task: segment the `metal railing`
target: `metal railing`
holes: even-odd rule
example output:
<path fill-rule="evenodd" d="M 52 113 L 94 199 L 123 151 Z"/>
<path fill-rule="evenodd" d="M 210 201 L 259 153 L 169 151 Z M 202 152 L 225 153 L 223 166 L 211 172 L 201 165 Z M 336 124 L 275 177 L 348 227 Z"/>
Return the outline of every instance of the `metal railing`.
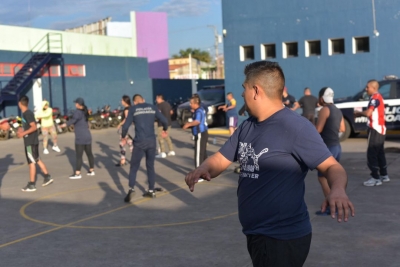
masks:
<path fill-rule="evenodd" d="M 57 53 L 62 54 L 63 52 L 63 47 L 62 34 L 60 33 L 48 33 L 32 48 L 30 52 L 29 52 L 18 62 L 14 68 L 14 75 L 16 75 L 20 69 L 19 65 L 21 64 L 25 65 L 30 59 L 36 55 L 41 54 Z"/>

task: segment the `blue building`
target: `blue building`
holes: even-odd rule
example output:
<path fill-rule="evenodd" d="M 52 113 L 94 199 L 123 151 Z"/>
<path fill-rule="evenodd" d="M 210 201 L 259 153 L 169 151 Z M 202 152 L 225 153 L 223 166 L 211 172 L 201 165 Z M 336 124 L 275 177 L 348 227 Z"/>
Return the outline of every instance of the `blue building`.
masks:
<path fill-rule="evenodd" d="M 399 64 L 400 60 L 399 46 L 400 38 L 400 1 L 392 0 L 374 0 L 370 1 L 360 0 L 338 0 L 334 1 L 322 0 L 281 0 L 277 1 L 265 0 L 222 0 L 225 65 L 226 76 L 225 83 L 227 90 L 235 93 L 239 106 L 244 102 L 241 98 L 244 66 L 254 61 L 265 60 L 275 61 L 280 64 L 284 71 L 289 92 L 297 98 L 302 97 L 304 87 L 310 87 L 315 96 L 323 86 L 329 86 L 334 89 L 336 98 L 352 95 L 361 90 L 369 79 L 382 79 L 386 75 L 393 75 L 400 76 Z"/>

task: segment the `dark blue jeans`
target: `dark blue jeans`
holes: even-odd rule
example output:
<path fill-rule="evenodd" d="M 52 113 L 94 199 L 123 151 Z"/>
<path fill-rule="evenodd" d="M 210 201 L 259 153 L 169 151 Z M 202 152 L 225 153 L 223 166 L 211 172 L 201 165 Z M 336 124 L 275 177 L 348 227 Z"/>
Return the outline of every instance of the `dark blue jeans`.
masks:
<path fill-rule="evenodd" d="M 154 167 L 156 148 L 156 141 L 154 137 L 154 140 L 148 140 L 140 142 L 135 142 L 134 147 L 132 152 L 130 172 L 129 173 L 129 187 L 134 188 L 136 182 L 137 172 L 140 166 L 141 159 L 145 156 L 146 158 L 146 166 L 149 186 L 149 190 L 153 190 L 155 185 L 155 171 Z"/>

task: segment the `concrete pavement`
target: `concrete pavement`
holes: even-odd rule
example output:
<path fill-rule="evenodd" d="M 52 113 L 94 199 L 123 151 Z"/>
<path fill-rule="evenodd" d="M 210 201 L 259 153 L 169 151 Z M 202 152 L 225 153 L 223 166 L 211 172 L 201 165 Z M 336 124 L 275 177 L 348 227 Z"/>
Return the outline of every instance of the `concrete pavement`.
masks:
<path fill-rule="evenodd" d="M 177 156 L 156 160 L 157 184 L 166 190 L 154 199 L 142 199 L 141 192 L 147 189 L 144 159 L 138 177 L 137 192 L 131 204 L 124 204 L 123 199 L 128 188 L 127 184 L 128 166 L 121 168 L 113 166 L 118 160 L 118 136 L 115 129 L 92 131 L 96 170 L 96 177 L 83 176 L 81 180 L 68 180 L 75 160 L 73 134 L 59 135 L 59 145 L 63 152 L 41 155 L 56 182 L 48 187 L 41 187 L 42 175 L 38 175 L 37 192 L 24 194 L 20 189 L 28 182 L 28 171 L 24 154 L 22 140 L 11 140 L 0 143 L 0 184 L 1 188 L 0 211 L 0 252 L 1 266 L 140 266 L 251 266 L 245 242 L 237 216 L 236 186 L 238 177 L 233 172 L 234 164 L 215 181 L 199 183 L 191 194 L 183 182 L 184 175 L 193 168 L 193 152 L 190 132 L 173 129 L 172 136 Z M 320 217 L 313 215 L 322 202 L 322 193 L 316 177 L 316 172 L 310 172 L 306 180 L 306 199 L 313 227 L 313 238 L 311 250 L 305 266 L 400 266 L 400 231 L 399 227 L 400 211 L 398 207 L 400 187 L 400 153 L 387 153 L 391 182 L 379 187 L 367 188 L 361 183 L 369 177 L 365 159 L 366 141 L 363 137 L 344 141 L 342 162 L 349 175 L 348 193 L 356 208 L 357 215 L 347 223 L 338 223 L 328 217 Z M 210 137 L 208 148 L 209 153 L 215 152 L 228 137 L 216 136 L 216 145 Z M 386 146 L 400 148 L 399 140 L 387 141 Z"/>

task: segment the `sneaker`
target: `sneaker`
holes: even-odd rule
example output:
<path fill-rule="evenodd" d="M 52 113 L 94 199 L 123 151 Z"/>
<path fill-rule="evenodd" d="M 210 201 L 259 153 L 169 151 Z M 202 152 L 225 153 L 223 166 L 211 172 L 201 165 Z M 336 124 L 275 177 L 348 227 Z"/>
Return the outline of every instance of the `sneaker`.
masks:
<path fill-rule="evenodd" d="M 43 153 L 47 155 L 48 153 L 49 155 L 49 153 L 48 149 L 45 149 L 44 148 Z"/>
<path fill-rule="evenodd" d="M 166 158 L 167 156 L 165 152 L 163 152 L 157 155 L 156 154 L 156 158 Z"/>
<path fill-rule="evenodd" d="M 123 163 L 118 163 L 114 165 L 117 167 L 122 167 L 128 164 L 127 163 L 126 161 L 125 163 L 121 164 Z"/>
<path fill-rule="evenodd" d="M 89 176 L 95 176 L 95 172 L 94 171 L 90 171 L 86 174 Z"/>
<path fill-rule="evenodd" d="M 125 202 L 128 203 L 130 202 L 132 198 L 135 193 L 135 190 L 131 188 L 130 188 L 127 195 L 124 199 Z"/>
<path fill-rule="evenodd" d="M 168 151 L 168 156 L 175 156 L 176 155 L 174 151 L 170 151 L 169 153 Z"/>
<path fill-rule="evenodd" d="M 36 188 L 35 183 L 31 182 L 28 182 L 27 186 L 21 189 L 23 192 L 32 192 L 36 191 Z"/>
<path fill-rule="evenodd" d="M 60 152 L 60 150 L 58 146 L 53 146 L 52 149 L 53 151 Z"/>
<path fill-rule="evenodd" d="M 389 182 L 390 180 L 389 176 L 387 175 L 383 176 L 380 176 L 380 180 L 383 182 Z"/>
<path fill-rule="evenodd" d="M 158 192 L 162 192 L 165 191 L 161 188 L 154 188 L 154 191 Z"/>
<path fill-rule="evenodd" d="M 152 190 L 147 190 L 149 191 L 145 191 L 147 192 L 143 194 L 143 197 L 151 198 L 155 198 L 156 196 L 155 192 Z"/>
<path fill-rule="evenodd" d="M 45 175 L 45 176 L 42 186 L 46 186 L 52 183 L 53 181 L 53 180 L 49 174 Z"/>
<path fill-rule="evenodd" d="M 370 179 L 363 183 L 365 187 L 366 186 L 378 186 L 382 185 L 382 181 L 379 179 L 375 179 L 371 177 Z"/>
<path fill-rule="evenodd" d="M 70 176 L 69 175 L 69 179 L 81 179 L 82 178 L 81 174 L 74 174 Z"/>

